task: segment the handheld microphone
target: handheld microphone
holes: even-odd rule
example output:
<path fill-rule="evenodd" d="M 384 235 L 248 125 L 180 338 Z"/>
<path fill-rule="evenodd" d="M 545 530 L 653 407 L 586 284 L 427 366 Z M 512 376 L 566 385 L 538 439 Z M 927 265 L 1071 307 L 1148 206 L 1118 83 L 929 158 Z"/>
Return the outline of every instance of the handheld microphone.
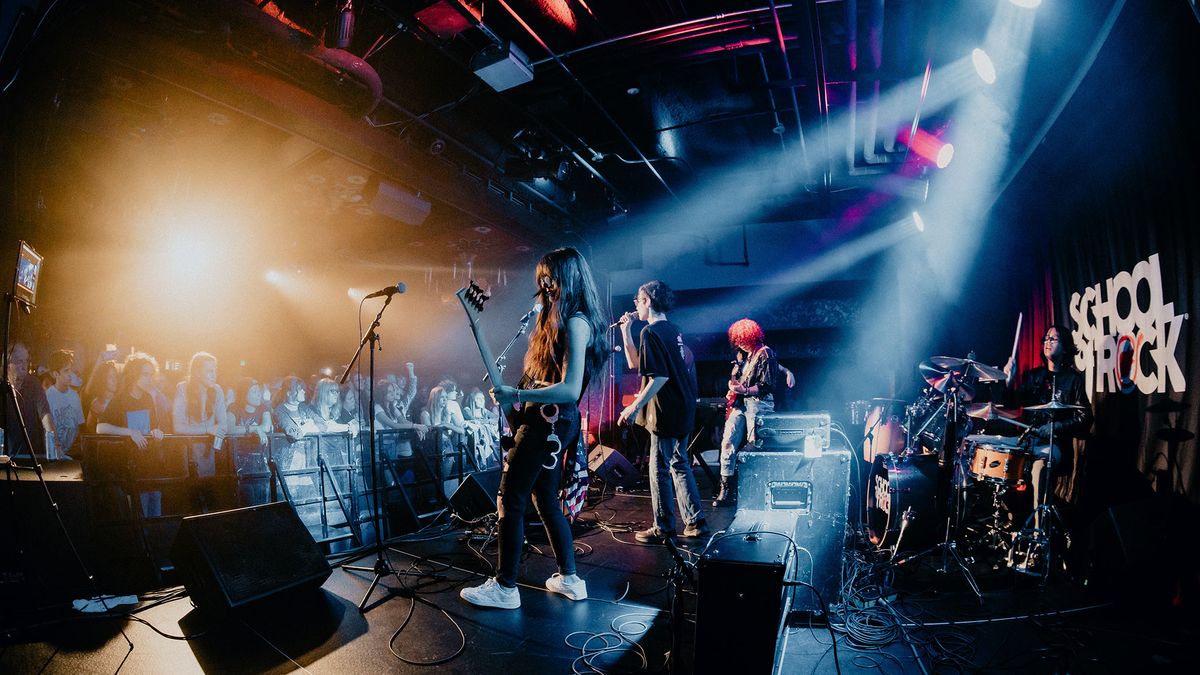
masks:
<path fill-rule="evenodd" d="M 637 318 L 636 312 L 628 312 L 623 314 L 622 313 L 622 318 L 615 322 L 610 325 L 609 328 L 610 329 L 616 328 L 622 324 L 622 319 L 627 316 L 630 317 L 631 322 Z"/>
<path fill-rule="evenodd" d="M 380 297 L 390 297 L 395 294 L 403 294 L 406 290 L 406 286 L 404 282 L 397 282 L 397 284 L 366 295 L 364 299 L 370 299 Z"/>

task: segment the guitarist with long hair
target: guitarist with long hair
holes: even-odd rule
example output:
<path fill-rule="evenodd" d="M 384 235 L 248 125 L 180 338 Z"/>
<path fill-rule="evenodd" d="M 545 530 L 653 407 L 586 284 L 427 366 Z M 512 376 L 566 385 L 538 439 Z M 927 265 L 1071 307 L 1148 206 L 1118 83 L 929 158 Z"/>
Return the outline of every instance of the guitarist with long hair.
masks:
<path fill-rule="evenodd" d="M 498 493 L 498 561 L 496 576 L 475 587 L 462 589 L 460 596 L 474 605 L 507 609 L 520 608 L 520 596 L 517 587 L 518 566 L 524 545 L 525 514 L 531 499 L 543 523 L 559 570 L 544 583 L 548 590 L 576 601 L 587 598 L 586 582 L 576 575 L 573 535 L 559 504 L 562 453 L 573 451 L 580 434 L 579 402 L 592 377 L 599 371 L 611 351 L 606 336 L 608 323 L 602 315 L 597 289 L 589 265 L 575 248 L 561 248 L 548 253 L 536 266 L 535 281 L 537 288 L 535 298 L 543 306 L 529 340 L 522 377 L 517 388 L 497 384 L 492 390 L 492 396 L 506 412 L 519 407 L 511 416 L 514 446 L 508 451 Z"/>

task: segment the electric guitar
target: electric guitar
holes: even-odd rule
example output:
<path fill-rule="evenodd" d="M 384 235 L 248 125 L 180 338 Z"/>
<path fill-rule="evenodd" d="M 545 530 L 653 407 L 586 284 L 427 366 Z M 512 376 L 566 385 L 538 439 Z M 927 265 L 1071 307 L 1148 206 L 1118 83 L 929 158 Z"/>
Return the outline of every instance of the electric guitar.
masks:
<path fill-rule="evenodd" d="M 490 292 L 483 289 L 477 285 L 473 281 L 469 281 L 469 286 L 458 290 L 455 294 L 466 313 L 477 348 L 482 359 L 489 379 L 494 387 L 498 387 L 503 384 L 500 371 L 488 345 L 480 320 L 484 305 L 491 296 Z M 515 430 L 513 419 L 514 412 L 510 406 L 500 406 L 502 412 L 508 421 L 510 428 Z"/>

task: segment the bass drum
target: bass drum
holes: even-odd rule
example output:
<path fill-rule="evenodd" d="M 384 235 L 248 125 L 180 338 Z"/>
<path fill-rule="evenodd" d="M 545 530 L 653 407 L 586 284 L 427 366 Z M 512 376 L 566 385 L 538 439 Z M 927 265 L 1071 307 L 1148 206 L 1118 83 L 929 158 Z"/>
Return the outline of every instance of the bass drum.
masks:
<path fill-rule="evenodd" d="M 906 551 L 928 545 L 938 539 L 940 530 L 937 503 L 937 480 L 939 468 L 937 455 L 930 453 L 922 455 L 880 455 L 874 461 L 868 485 L 866 522 L 871 543 L 880 549 L 892 549 L 901 543 Z"/>

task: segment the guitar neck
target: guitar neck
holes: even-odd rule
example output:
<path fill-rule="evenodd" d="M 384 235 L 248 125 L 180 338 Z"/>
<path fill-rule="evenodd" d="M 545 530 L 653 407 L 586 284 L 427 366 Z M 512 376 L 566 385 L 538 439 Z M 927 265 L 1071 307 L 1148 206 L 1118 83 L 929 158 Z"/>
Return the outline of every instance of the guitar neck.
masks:
<path fill-rule="evenodd" d="M 488 377 L 491 382 L 493 387 L 501 386 L 503 383 L 499 369 L 489 347 L 482 330 L 477 323 L 471 322 L 471 328 L 476 345 L 485 367 Z"/>

